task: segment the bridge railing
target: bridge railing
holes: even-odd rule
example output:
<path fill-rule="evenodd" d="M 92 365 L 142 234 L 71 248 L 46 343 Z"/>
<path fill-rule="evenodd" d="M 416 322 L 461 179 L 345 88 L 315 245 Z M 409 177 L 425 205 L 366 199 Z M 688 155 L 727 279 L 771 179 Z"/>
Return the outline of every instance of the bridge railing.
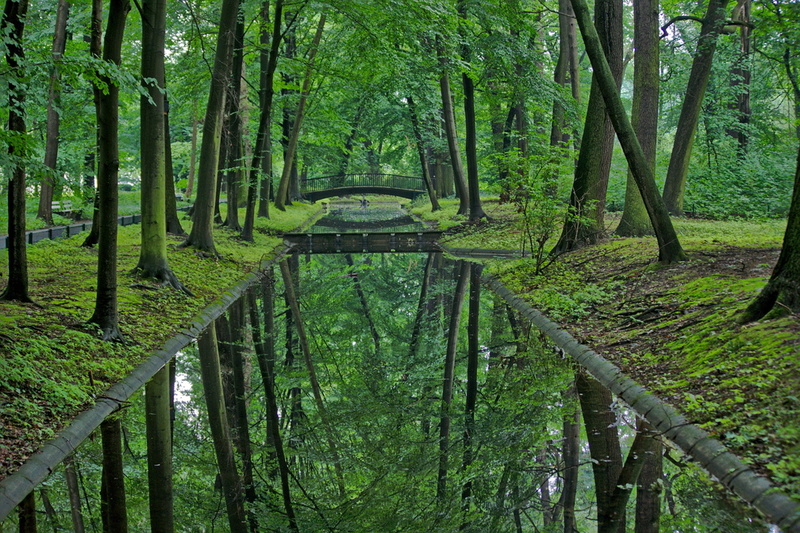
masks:
<path fill-rule="evenodd" d="M 335 175 L 304 179 L 301 182 L 301 192 L 314 192 L 343 187 L 363 186 L 370 187 L 386 187 L 410 190 L 424 190 L 424 183 L 421 177 L 398 175 L 394 174 L 372 173 L 357 173 L 353 174 Z"/>

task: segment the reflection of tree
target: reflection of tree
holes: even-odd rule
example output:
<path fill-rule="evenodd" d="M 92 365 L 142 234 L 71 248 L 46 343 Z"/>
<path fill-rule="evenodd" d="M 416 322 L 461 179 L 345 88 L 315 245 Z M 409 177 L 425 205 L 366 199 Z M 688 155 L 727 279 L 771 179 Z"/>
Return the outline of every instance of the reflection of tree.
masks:
<path fill-rule="evenodd" d="M 240 504 L 257 517 L 260 531 L 457 531 L 564 531 L 592 531 L 598 526 L 593 505 L 597 493 L 590 469 L 596 451 L 579 442 L 578 401 L 567 392 L 575 372 L 537 336 L 525 331 L 526 321 L 485 291 L 477 298 L 477 271 L 471 277 L 470 313 L 450 313 L 466 295 L 464 267 L 435 254 L 389 254 L 352 258 L 381 343 L 378 355 L 345 257 L 313 255 L 303 264 L 292 258 L 289 279 L 266 276 L 265 284 L 247 295 L 246 308 L 232 307 L 227 318 L 232 335 L 212 346 L 224 353 L 237 344 L 247 370 L 247 355 L 251 349 L 259 369 L 243 375 L 256 501 L 247 503 L 234 467 L 217 469 L 214 429 L 209 435 L 205 410 L 196 405 L 217 396 L 213 386 L 204 388 L 206 400 L 178 400 L 175 429 L 175 515 L 208 526 L 225 515 L 226 486 L 238 479 Z M 632 428 L 611 426 L 619 416 L 609 411 L 610 397 L 593 402 L 607 419 L 587 422 L 593 439 L 617 439 L 617 470 L 602 501 L 601 519 L 611 528 L 626 508 L 629 528 L 634 524 L 629 488 L 636 484 L 636 463 L 644 456 L 637 492 L 637 507 L 669 493 L 675 512 L 660 518 L 662 527 L 677 530 L 742 530 L 724 520 L 744 522 L 741 516 L 701 492 L 694 470 L 664 463 L 665 477 L 659 474 L 660 452 L 635 453 L 642 443 L 659 444 L 651 438 L 633 438 Z M 145 466 L 126 465 L 129 520 L 146 520 Z M 194 381 L 198 362 L 192 357 L 180 358 L 179 379 Z M 315 398 L 303 345 L 309 349 L 324 411 Z M 425 422 L 444 419 L 449 428 L 445 447 L 439 430 L 425 431 Z M 128 423 L 129 443 L 134 455 L 141 455 L 145 443 Z M 302 424 L 291 425 L 292 405 L 307 397 Z M 208 340 L 198 342 L 204 366 L 208 364 Z M 443 380 L 444 353 L 451 355 L 449 377 Z M 441 458 L 447 459 L 445 477 L 439 477 Z M 646 521 L 652 526 L 659 509 L 654 507 Z M 236 454 L 234 442 L 227 438 L 227 454 Z M 81 468 L 83 476 L 95 475 L 91 468 Z M 144 410 L 129 410 L 143 421 Z M 490 308 L 477 313 L 477 301 Z M 701 517 L 690 513 L 694 507 L 703 510 Z M 282 304 L 273 310 L 276 293 Z M 217 418 L 230 416 L 221 407 Z M 380 372 L 363 363 L 374 361 Z M 442 395 L 450 401 L 445 413 Z M 440 479 L 446 489 L 438 496 Z M 459 321 L 458 331 L 448 326 Z M 297 366 L 282 363 L 296 359 Z"/>
<path fill-rule="evenodd" d="M 450 452 L 449 447 L 451 420 L 451 407 L 453 396 L 456 352 L 463 304 L 470 272 L 470 264 L 464 261 L 460 261 L 460 265 L 456 288 L 454 293 L 447 338 L 447 346 L 444 363 L 444 374 L 442 382 L 439 433 L 439 465 L 437 479 L 437 498 L 443 502 L 447 500 L 447 482 Z"/>
<path fill-rule="evenodd" d="M 220 482 L 225 500 L 231 532 L 236 533 L 248 531 L 245 517 L 243 488 L 236 464 L 226 411 L 216 331 L 214 327 L 210 327 L 198 340 L 198 349 L 209 423 L 213 439 Z"/>
<path fill-rule="evenodd" d="M 278 465 L 284 509 L 291 531 L 298 531 L 291 494 L 291 489 L 289 481 L 290 472 L 283 446 L 283 441 L 280 431 L 280 423 L 278 415 L 278 406 L 275 388 L 274 365 L 275 360 L 274 339 L 275 334 L 273 312 L 273 285 L 272 268 L 267 274 L 262 285 L 262 296 L 263 318 L 259 315 L 255 292 L 248 292 L 248 305 L 254 345 L 266 399 L 266 407 L 267 443 L 269 450 L 269 455 L 274 458 Z M 262 322 L 264 334 L 262 338 Z"/>

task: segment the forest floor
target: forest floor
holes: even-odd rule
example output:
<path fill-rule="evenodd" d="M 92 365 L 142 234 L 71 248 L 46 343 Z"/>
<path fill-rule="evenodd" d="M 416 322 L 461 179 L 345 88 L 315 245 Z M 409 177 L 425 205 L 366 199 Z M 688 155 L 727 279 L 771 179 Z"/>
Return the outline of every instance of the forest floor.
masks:
<path fill-rule="evenodd" d="M 562 255 L 537 274 L 534 259 L 488 261 L 490 270 L 512 290 L 620 368 L 623 372 L 698 424 L 796 500 L 800 501 L 800 318 L 790 314 L 741 326 L 735 319 L 767 281 L 780 250 L 785 224 L 781 221 L 720 221 L 675 219 L 675 225 L 689 260 L 671 265 L 658 264 L 655 238 L 607 238 L 595 245 Z M 485 207 L 492 222 L 450 228 L 445 246 L 467 248 L 492 241 L 521 242 L 522 235 L 517 214 L 507 206 L 489 204 Z M 608 235 L 612 235 L 617 220 L 608 218 Z"/>
<path fill-rule="evenodd" d="M 510 288 L 618 366 L 634 379 L 701 426 L 800 501 L 800 323 L 794 315 L 739 326 L 735 318 L 765 283 L 777 258 L 785 226 L 782 221 L 730 221 L 676 220 L 676 227 L 690 259 L 673 265 L 659 265 L 655 238 L 608 238 L 599 244 L 560 256 L 540 272 L 533 259 L 487 261 L 491 270 Z M 122 331 L 131 333 L 128 345 L 99 344 L 82 326 L 93 308 L 96 250 L 80 248 L 81 237 L 40 243 L 29 248 L 31 295 L 42 307 L 0 302 L 0 463 L 0 479 L 17 469 L 21 462 L 104 390 L 127 374 L 165 340 L 162 323 L 183 324 L 281 244 L 274 231 L 288 231 L 314 215 L 317 207 L 298 205 L 293 218 L 261 223 L 255 246 L 239 241 L 233 232 L 217 230 L 219 258 L 213 261 L 178 246 L 180 237 L 171 238 L 169 252 L 172 269 L 198 297 L 192 299 L 158 287 L 146 289 L 129 275 L 138 257 L 138 227 L 120 228 L 120 303 Z M 491 223 L 463 224 L 452 207 L 433 214 L 423 205 L 413 211 L 449 230 L 444 245 L 455 248 L 519 249 L 524 230 L 511 206 L 487 202 Z M 0 271 L 7 270 L 5 254 L 0 255 Z M 617 221 L 609 219 L 609 235 Z"/>

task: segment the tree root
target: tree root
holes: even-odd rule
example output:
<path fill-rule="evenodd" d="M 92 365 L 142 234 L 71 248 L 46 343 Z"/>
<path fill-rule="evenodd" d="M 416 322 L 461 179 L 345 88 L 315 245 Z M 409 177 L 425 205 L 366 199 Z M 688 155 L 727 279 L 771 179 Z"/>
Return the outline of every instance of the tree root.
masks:
<path fill-rule="evenodd" d="M 194 297 L 195 295 L 184 285 L 179 281 L 171 269 L 163 267 L 155 269 L 145 269 L 141 267 L 136 267 L 132 272 L 133 275 L 140 278 L 151 279 L 159 282 L 161 287 L 169 287 L 189 296 Z M 152 287 L 140 284 L 134 284 L 142 288 L 150 288 Z"/>

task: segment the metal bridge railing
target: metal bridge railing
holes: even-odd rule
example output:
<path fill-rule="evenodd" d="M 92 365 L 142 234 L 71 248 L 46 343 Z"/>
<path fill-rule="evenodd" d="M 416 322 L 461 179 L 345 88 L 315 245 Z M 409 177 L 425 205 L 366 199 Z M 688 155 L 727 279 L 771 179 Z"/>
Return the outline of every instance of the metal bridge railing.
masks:
<path fill-rule="evenodd" d="M 410 190 L 424 190 L 424 183 L 421 177 L 398 175 L 394 174 L 372 173 L 356 173 L 354 174 L 336 175 L 305 179 L 301 181 L 301 192 L 314 192 L 344 187 L 364 186 L 369 187 L 386 187 Z"/>

